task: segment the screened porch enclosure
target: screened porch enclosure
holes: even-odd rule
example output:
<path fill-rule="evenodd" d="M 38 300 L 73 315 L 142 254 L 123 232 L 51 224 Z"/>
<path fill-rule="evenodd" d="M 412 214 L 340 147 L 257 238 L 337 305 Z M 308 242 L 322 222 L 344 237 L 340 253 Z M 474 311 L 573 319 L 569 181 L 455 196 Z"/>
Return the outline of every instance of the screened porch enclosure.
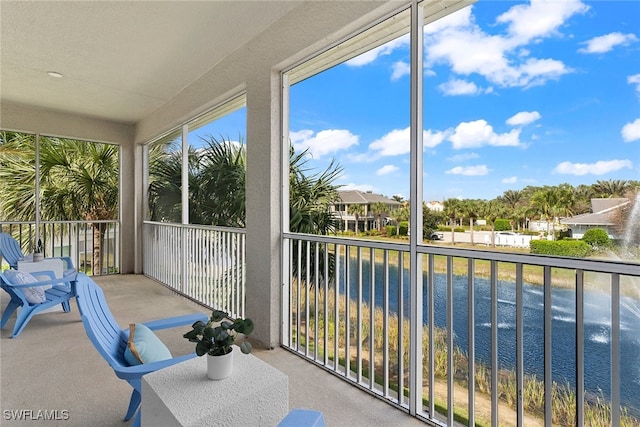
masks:
<path fill-rule="evenodd" d="M 86 3 L 9 2 L 2 5 L 2 61 L 16 66 L 2 68 L 1 129 L 40 136 L 53 135 L 117 145 L 119 152 L 117 219 L 101 221 L 42 221 L 40 234 L 46 237 L 46 255 L 70 254 L 80 268 L 90 263 L 107 288 L 123 323 L 129 313 L 155 314 L 151 297 L 188 298 L 191 310 L 223 309 L 233 316 L 251 317 L 256 325 L 253 336 L 261 355 L 276 366 L 296 366 L 289 373 L 302 398 L 291 402 L 313 406 L 323 391 L 311 396 L 299 380 L 327 373 L 336 401 L 368 403 L 324 408 L 338 425 L 378 424 L 479 425 L 637 425 L 640 418 L 637 333 L 640 329 L 640 265 L 636 262 L 545 256 L 428 244 L 422 239 L 425 162 L 425 117 L 423 47 L 425 27 L 475 2 L 467 1 L 364 1 L 176 2 L 136 2 L 96 6 Z M 321 72 L 399 38 L 407 45 L 409 77 L 402 82 L 408 151 L 402 153 L 407 176 L 410 237 L 403 241 L 379 241 L 293 232 L 290 228 L 289 164 L 291 104 L 297 85 Z M 193 224 L 189 216 L 189 148 L 199 127 L 241 109 L 245 118 L 243 133 L 246 138 L 245 226 L 227 227 Z M 175 201 L 166 212 L 176 216 L 150 217 L 149 194 L 153 142 L 175 139 L 176 175 L 171 175 Z M 22 237 L 24 251 L 32 250 L 36 222 L 0 220 L 1 228 Z M 1 347 L 18 367 L 19 340 Z M 92 387 L 86 380 L 92 369 L 84 369 L 75 388 Z M 44 327 L 49 337 L 57 332 L 53 325 L 37 321 L 30 328 Z M 79 342 L 89 343 L 77 330 L 63 330 Z M 48 71 L 57 71 L 65 77 L 52 81 Z M 98 247 L 92 230 L 100 230 L 102 244 Z M 52 348 L 62 358 L 65 348 Z M 99 358 L 89 350 L 82 357 Z M 79 404 L 82 415 L 92 410 Z M 79 26 L 87 31 L 67 32 Z"/>

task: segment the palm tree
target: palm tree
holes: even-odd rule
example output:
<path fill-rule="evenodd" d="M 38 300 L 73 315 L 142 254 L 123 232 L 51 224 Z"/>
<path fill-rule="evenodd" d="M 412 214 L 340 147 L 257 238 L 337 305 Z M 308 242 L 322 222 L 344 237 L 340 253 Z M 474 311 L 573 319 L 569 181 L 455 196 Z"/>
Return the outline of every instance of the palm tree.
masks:
<path fill-rule="evenodd" d="M 513 210 L 520 204 L 523 198 L 523 192 L 518 190 L 508 190 L 503 193 L 503 195 L 498 198 L 503 204 Z"/>
<path fill-rule="evenodd" d="M 210 136 L 204 139 L 204 148 L 197 150 L 189 147 L 189 208 L 190 222 L 211 225 L 244 227 L 246 214 L 245 196 L 246 182 L 246 149 L 241 137 L 238 144 L 223 138 L 218 139 Z M 325 170 L 318 173 L 312 171 L 307 165 L 309 154 L 307 150 L 296 154 L 291 146 L 289 155 L 290 211 L 289 228 L 291 232 L 310 234 L 328 234 L 335 231 L 335 222 L 330 208 L 338 199 L 337 187 L 334 183 L 343 169 L 333 160 Z M 171 149 L 171 144 L 166 144 L 151 156 L 150 169 L 149 203 L 152 220 L 180 221 L 181 154 Z M 334 274 L 333 254 L 329 254 L 329 259 L 324 260 L 324 250 L 320 250 L 319 273 L 324 279 L 324 265 L 328 262 L 330 277 Z M 310 275 L 314 281 L 315 266 L 311 265 Z M 293 260 L 298 250 L 297 241 L 294 245 Z M 306 270 L 306 264 L 301 267 Z"/>
<path fill-rule="evenodd" d="M 388 207 L 385 203 L 381 202 L 376 202 L 371 205 L 371 212 L 376 216 L 378 224 L 378 231 L 382 232 L 382 215 L 388 211 Z"/>
<path fill-rule="evenodd" d="M 470 230 L 470 243 L 473 247 L 474 243 L 474 221 L 477 216 L 479 205 L 479 200 L 466 199 L 461 202 L 460 207 L 460 211 L 467 216 L 469 220 Z"/>
<path fill-rule="evenodd" d="M 492 199 L 494 200 L 487 201 L 482 204 L 479 210 L 481 215 L 484 219 L 488 220 L 491 226 L 491 246 L 495 248 L 495 221 L 505 213 L 505 208 L 503 203 L 497 199 Z"/>
<path fill-rule="evenodd" d="M 358 231 L 359 229 L 358 225 L 359 219 L 361 215 L 364 215 L 364 206 L 361 204 L 351 204 L 348 208 L 348 212 L 349 214 L 354 216 L 355 220 L 355 232 L 356 236 L 358 235 Z"/>
<path fill-rule="evenodd" d="M 593 183 L 592 188 L 597 197 L 604 198 L 617 198 L 624 197 L 626 193 L 630 190 L 632 184 L 628 181 L 622 180 L 609 180 L 605 181 L 599 180 L 594 184 Z"/>
<path fill-rule="evenodd" d="M 69 139 L 42 137 L 40 145 L 40 217 L 44 220 L 80 220 L 89 221 L 112 220 L 118 217 L 119 183 L 119 150 L 116 145 L 93 143 Z M 2 132 L 3 157 L 0 178 L 3 189 L 3 196 L 0 207 L 3 218 L 22 220 L 35 217 L 35 152 L 34 147 L 24 135 L 11 132 Z M 99 274 L 103 262 L 101 250 L 103 246 L 106 228 L 94 221 L 93 226 L 93 260 L 92 267 L 94 274 Z"/>
<path fill-rule="evenodd" d="M 396 222 L 396 235 L 399 236 L 400 222 L 408 220 L 410 216 L 410 208 L 407 206 L 402 206 L 393 210 L 389 213 L 390 217 Z"/>
<path fill-rule="evenodd" d="M 193 186 L 190 182 L 190 192 L 193 196 L 194 209 L 201 221 L 197 223 L 231 227 L 244 227 L 246 212 L 245 196 L 246 180 L 246 147 L 241 138 L 238 143 L 211 137 L 206 141 L 206 146 L 200 152 L 200 169 Z"/>
<path fill-rule="evenodd" d="M 595 194 L 592 186 L 582 184 L 573 189 L 573 195 L 574 203 L 572 207 L 572 211 L 576 214 L 588 213 L 590 210 L 591 202 L 591 198 L 595 197 L 594 194 Z"/>
<path fill-rule="evenodd" d="M 0 132 L 0 187 L 2 195 L 0 199 L 0 213 L 4 219 L 20 221 L 35 219 L 35 135 L 12 132 Z"/>
<path fill-rule="evenodd" d="M 503 195 L 498 197 L 498 199 L 508 210 L 508 216 L 512 217 L 516 220 L 518 229 L 520 228 L 520 215 L 522 211 L 521 209 L 523 202 L 523 192 L 518 190 L 508 190 L 503 193 Z M 512 231 L 514 231 L 514 228 L 512 224 Z"/>
<path fill-rule="evenodd" d="M 566 186 L 559 186 L 540 190 L 533 194 L 530 201 L 532 206 L 540 216 L 546 220 L 548 225 L 548 233 L 550 232 L 549 225 L 550 220 L 553 224 L 553 235 L 555 235 L 555 219 L 561 215 L 571 215 L 571 207 L 573 204 L 573 191 Z"/>
<path fill-rule="evenodd" d="M 455 232 L 456 220 L 461 211 L 462 205 L 461 201 L 455 198 L 451 198 L 444 201 L 444 213 L 448 216 L 451 229 L 451 243 L 455 245 Z"/>
<path fill-rule="evenodd" d="M 339 177 L 343 169 L 337 162 L 333 161 L 321 172 L 313 172 L 307 165 L 310 156 L 307 149 L 297 154 L 290 148 L 290 231 L 296 233 L 319 234 L 335 233 L 335 220 L 329 208 L 340 199 L 337 191 L 339 187 L 333 183 Z"/>
<path fill-rule="evenodd" d="M 188 148 L 189 216 L 189 223 L 196 224 L 238 227 L 245 227 L 245 197 L 246 149 L 242 139 L 237 143 L 223 138 L 219 139 L 210 136 L 203 139 L 204 145 L 203 149 Z M 176 150 L 173 143 L 161 143 L 152 148 L 150 153 L 149 200 L 149 209 L 151 220 L 158 221 L 181 222 L 182 218 L 181 207 L 181 184 L 182 156 L 181 151 Z"/>
<path fill-rule="evenodd" d="M 170 142 L 159 142 L 152 145 L 150 149 L 149 160 L 149 179 L 148 196 L 149 220 L 156 221 L 180 223 L 182 219 L 182 184 L 181 180 L 182 174 L 182 151 L 176 147 L 176 141 Z M 197 187 L 196 180 L 193 175 L 195 171 L 199 170 L 199 153 L 189 146 L 188 157 L 190 187 Z M 193 210 L 193 204 L 190 196 L 190 209 L 189 216 L 191 222 L 197 215 Z"/>

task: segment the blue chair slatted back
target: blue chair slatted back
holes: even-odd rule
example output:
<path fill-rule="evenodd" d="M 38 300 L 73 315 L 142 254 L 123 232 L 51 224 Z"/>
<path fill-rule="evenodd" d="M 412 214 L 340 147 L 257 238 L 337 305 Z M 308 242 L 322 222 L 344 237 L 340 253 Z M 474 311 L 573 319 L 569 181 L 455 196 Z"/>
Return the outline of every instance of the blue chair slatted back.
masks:
<path fill-rule="evenodd" d="M 14 269 L 18 269 L 18 261 L 24 257 L 23 253 L 17 240 L 13 238 L 10 234 L 4 233 L 0 233 L 0 254 L 5 261 L 9 264 L 10 268 Z"/>
<path fill-rule="evenodd" d="M 97 350 L 113 369 L 117 369 L 128 365 L 124 358 L 124 353 L 127 342 L 127 338 L 119 326 L 109 309 L 102 289 L 85 275 L 78 275 L 77 292 L 78 295 L 77 302 L 87 334 Z"/>
<path fill-rule="evenodd" d="M 77 273 L 77 302 L 85 330 L 92 343 L 99 353 L 111 367 L 117 377 L 127 381 L 133 388 L 128 408 L 124 418 L 125 422 L 135 416 L 133 427 L 139 427 L 141 422 L 141 413 L 139 409 L 142 397 L 141 392 L 143 375 L 186 360 L 195 357 L 195 353 L 174 357 L 170 359 L 157 361 L 129 367 L 124 355 L 128 339 L 128 329 L 121 329 L 110 311 L 102 289 L 90 278 L 82 273 Z M 200 312 L 186 315 L 146 322 L 143 323 L 152 330 L 186 326 L 191 325 L 197 320 L 206 321 L 208 317 Z"/>

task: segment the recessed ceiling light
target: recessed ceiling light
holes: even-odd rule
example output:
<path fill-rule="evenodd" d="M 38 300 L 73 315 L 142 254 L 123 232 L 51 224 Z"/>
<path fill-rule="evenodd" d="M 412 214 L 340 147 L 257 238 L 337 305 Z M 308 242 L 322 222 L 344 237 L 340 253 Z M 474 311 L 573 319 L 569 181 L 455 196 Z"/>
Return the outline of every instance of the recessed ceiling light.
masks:
<path fill-rule="evenodd" d="M 52 77 L 58 78 L 62 78 L 64 76 L 61 73 L 53 71 L 49 71 L 47 74 Z"/>

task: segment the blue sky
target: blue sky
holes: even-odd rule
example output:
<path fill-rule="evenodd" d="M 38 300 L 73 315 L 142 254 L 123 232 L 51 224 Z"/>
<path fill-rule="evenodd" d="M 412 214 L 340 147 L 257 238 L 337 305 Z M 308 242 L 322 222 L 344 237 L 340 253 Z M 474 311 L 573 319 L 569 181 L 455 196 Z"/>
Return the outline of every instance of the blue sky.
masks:
<path fill-rule="evenodd" d="M 492 199 L 509 189 L 521 189 L 528 185 L 589 184 L 608 179 L 640 180 L 640 2 L 636 1 L 480 1 L 424 28 L 424 200 L 441 200 L 452 197 Z M 344 173 L 338 182 L 346 188 L 409 197 L 409 66 L 408 37 L 402 37 L 299 83 L 291 88 L 290 138 L 296 149 L 310 149 L 312 165 L 322 169 L 335 157 L 344 168 Z"/>

